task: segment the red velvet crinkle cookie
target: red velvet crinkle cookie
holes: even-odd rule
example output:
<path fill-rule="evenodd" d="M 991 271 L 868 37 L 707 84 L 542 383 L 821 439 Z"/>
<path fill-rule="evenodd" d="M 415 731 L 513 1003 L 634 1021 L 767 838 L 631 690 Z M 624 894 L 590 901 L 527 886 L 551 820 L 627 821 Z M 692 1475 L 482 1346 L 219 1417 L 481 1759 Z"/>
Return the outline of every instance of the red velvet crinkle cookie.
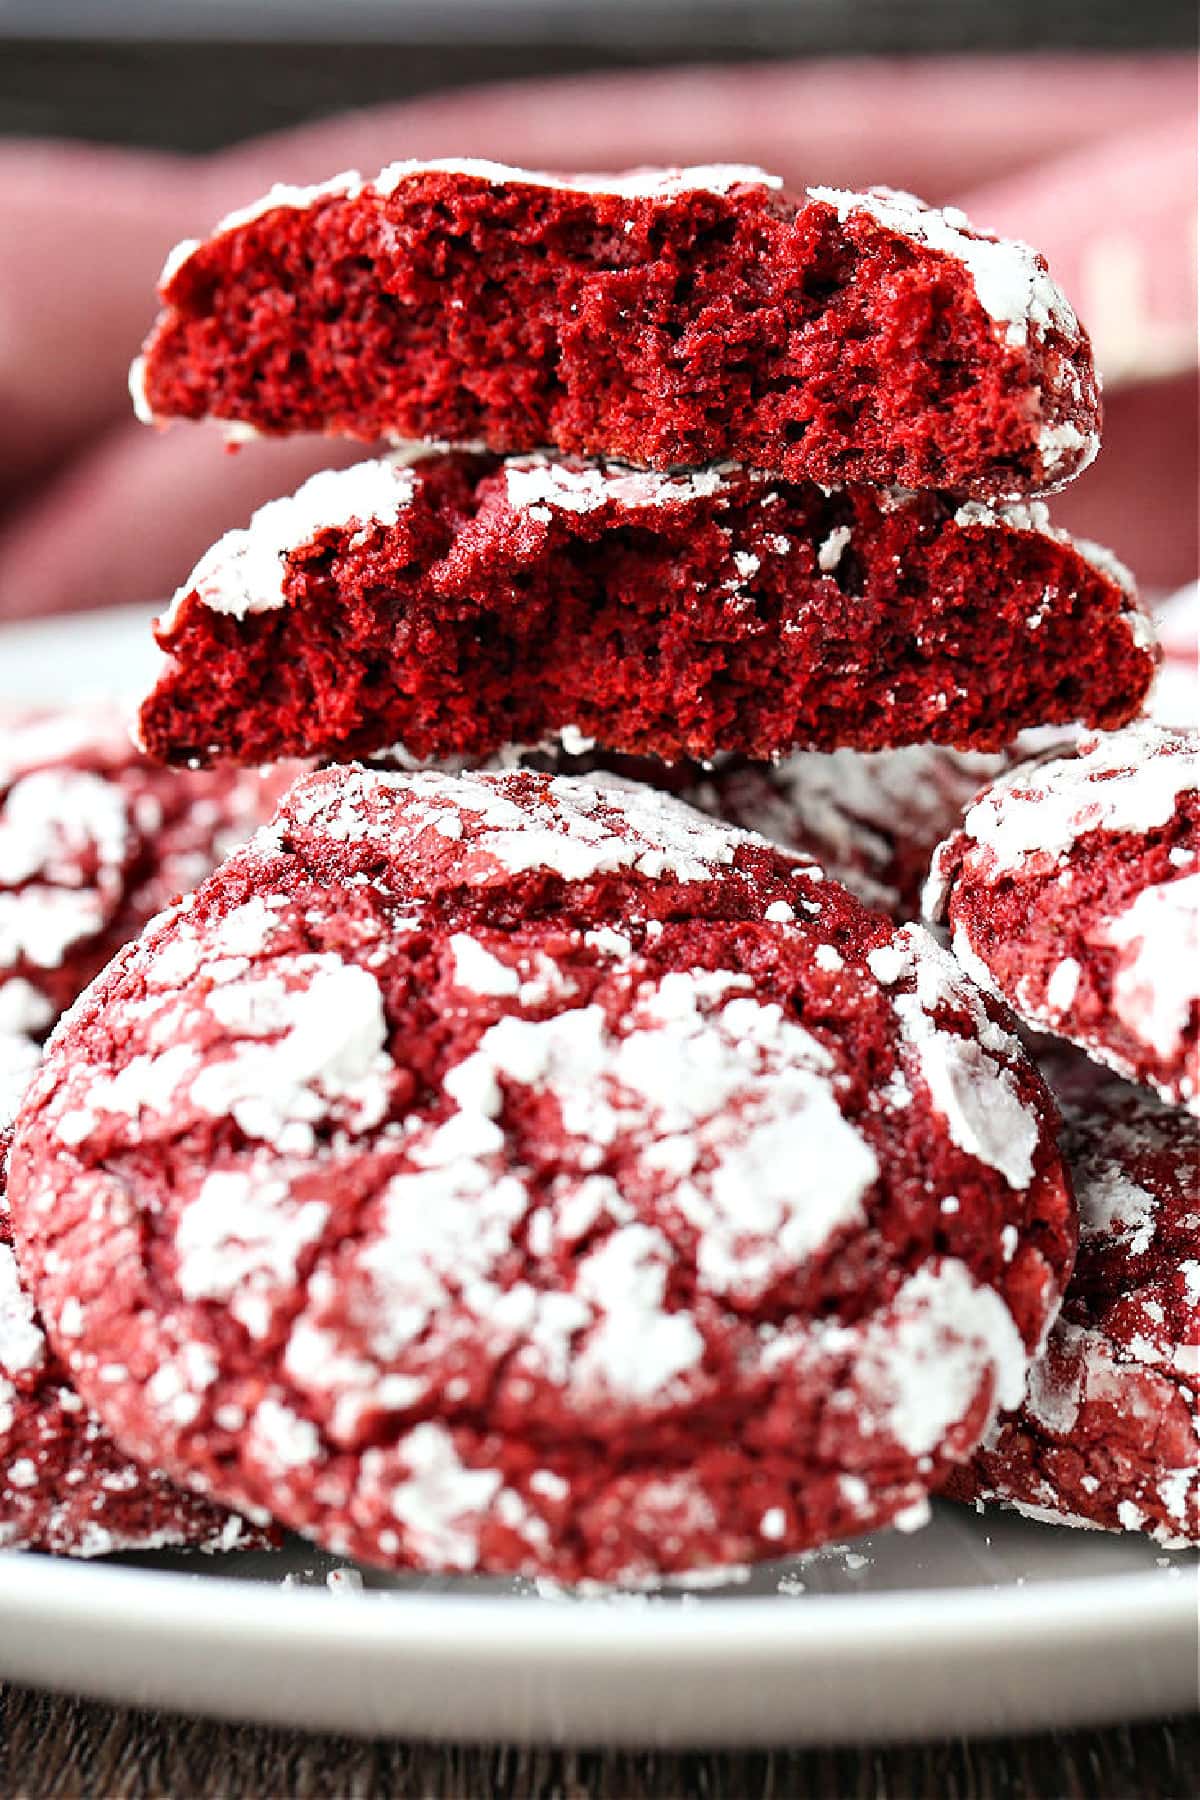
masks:
<path fill-rule="evenodd" d="M 416 759 L 483 758 L 512 743 L 593 739 L 607 751 L 707 760 L 721 752 L 768 758 L 797 747 L 870 749 L 925 739 L 982 749 L 1007 745 L 1022 727 L 1072 720 L 1114 726 L 1138 711 L 1157 664 L 1153 633 L 1126 571 L 1104 553 L 1051 530 L 1043 506 L 992 509 L 935 495 L 783 484 L 729 465 L 664 476 L 609 465 L 408 453 L 317 476 L 217 543 L 181 588 L 157 635 L 170 658 L 141 713 L 140 737 L 151 754 L 174 762 L 228 758 L 248 762 L 293 753 L 343 759 L 398 745 Z"/>
<path fill-rule="evenodd" d="M 958 1498 L 1001 1501 L 1035 1517 L 1080 1525 L 1147 1532 L 1169 1548 L 1200 1542 L 1200 1130 L 1194 1119 L 1110 1078 L 1065 1105 L 1064 1147 L 1082 1214 L 1079 1258 L 1062 1314 L 1030 1376 L 1024 1406 L 996 1424 L 969 1469 L 954 1473 L 948 1490 Z"/>
<path fill-rule="evenodd" d="M 148 919 L 202 879 L 227 851 L 269 817 L 286 775 L 222 771 L 200 774 L 159 768 L 137 753 L 116 710 L 93 709 L 0 714 L 0 1033 L 41 1037 L 120 946 L 136 935 Z"/>
<path fill-rule="evenodd" d="M 165 309 L 130 377 L 136 406 L 145 419 L 216 417 L 264 432 L 318 431 L 481 444 L 502 453 L 551 446 L 662 468 L 733 458 L 795 478 L 945 487 L 994 499 L 1061 487 L 1090 462 L 1098 447 L 1099 397 L 1088 338 L 1036 251 L 977 232 L 961 212 L 933 210 L 903 192 L 814 189 L 792 196 L 762 170 L 738 166 L 644 171 L 617 177 L 554 177 L 481 162 L 395 163 L 370 182 L 349 174 L 316 189 L 281 188 L 170 255 L 159 285 Z"/>
<path fill-rule="evenodd" d="M 957 959 L 976 981 L 1000 994 L 1029 1025 L 1073 1042 L 1105 1066 L 1200 1112 L 1200 732 L 1140 723 L 1119 733 L 1082 739 L 1077 754 L 1027 766 L 993 784 L 969 809 L 963 827 L 936 852 L 926 898 L 929 918 L 948 923 Z"/>
<path fill-rule="evenodd" d="M 1056 1114 L 1039 1076 L 993 1010 L 919 927 L 897 932 L 810 865 L 648 789 L 520 774 L 392 775 L 340 766 L 299 782 L 273 824 L 115 963 L 58 1033 L 17 1125 L 11 1195 L 25 1267 L 72 1375 L 126 1447 L 245 1509 L 263 1509 L 335 1550 L 378 1564 L 620 1581 L 760 1559 L 923 1513 L 925 1493 L 972 1452 L 998 1407 L 1019 1401 L 1028 1358 L 1057 1307 L 1074 1248 L 1074 1210 L 1054 1141 Z"/>
<path fill-rule="evenodd" d="M 223 1551 L 269 1543 L 266 1534 L 193 1494 L 183 1492 L 160 1473 L 144 1470 L 119 1451 L 102 1425 L 76 1394 L 62 1365 L 48 1345 L 38 1315 L 17 1268 L 5 1198 L 8 1134 L 0 1129 L 0 1549 L 32 1549 L 79 1557 L 174 1546 Z M 7 1057 L 0 1037 L 0 1083 Z"/>
<path fill-rule="evenodd" d="M 737 762 L 715 769 L 684 790 L 688 800 L 705 811 L 814 858 L 866 904 L 881 909 L 899 921 L 916 919 L 933 849 L 960 823 L 968 804 L 984 785 L 1011 765 L 1008 755 L 958 752 L 931 744 L 871 753 L 842 750 L 829 754 L 801 753 L 776 764 Z"/>

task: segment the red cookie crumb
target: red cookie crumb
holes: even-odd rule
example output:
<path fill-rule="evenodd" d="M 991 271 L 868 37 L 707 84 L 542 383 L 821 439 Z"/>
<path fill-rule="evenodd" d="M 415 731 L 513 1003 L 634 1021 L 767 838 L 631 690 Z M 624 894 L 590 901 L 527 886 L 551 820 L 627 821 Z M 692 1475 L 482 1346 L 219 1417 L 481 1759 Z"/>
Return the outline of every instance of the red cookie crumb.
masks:
<path fill-rule="evenodd" d="M 985 790 L 966 815 L 963 827 L 936 852 L 925 904 L 931 920 L 948 922 L 959 962 L 976 981 L 1001 995 L 1028 1025 L 1068 1040 L 1111 1069 L 1196 1112 L 1200 1103 L 1200 731 L 1175 730 L 1144 722 L 1114 734 L 1081 739 L 1077 754 L 1026 766 Z"/>
<path fill-rule="evenodd" d="M 272 1536 L 194 1495 L 179 1490 L 161 1472 L 144 1470 L 119 1451 L 99 1421 L 74 1392 L 67 1373 L 47 1343 L 37 1312 L 17 1269 L 4 1191 L 9 1134 L 0 1130 L 0 1550 L 27 1549 L 79 1557 L 95 1557 L 119 1551 L 185 1547 L 216 1551 L 267 1546 Z"/>
<path fill-rule="evenodd" d="M 295 769 L 264 774 L 230 771 L 199 774 L 158 768 L 135 751 L 119 713 L 106 707 L 0 715 L 0 1036 L 41 1038 L 118 948 L 137 934 L 149 919 L 199 882 L 225 853 L 266 819 Z"/>
<path fill-rule="evenodd" d="M 1187 1115 L 1111 1079 L 1092 1082 L 1085 1101 L 1065 1101 L 1062 1146 L 1072 1172 L 1082 1218 L 1078 1264 L 1062 1312 L 1040 1360 L 1033 1365 L 1023 1408 L 998 1422 L 968 1469 L 954 1472 L 948 1491 L 956 1498 L 998 1501 L 1052 1522 L 1145 1532 L 1170 1549 L 1200 1542 L 1200 1127 Z"/>
<path fill-rule="evenodd" d="M 179 245 L 159 282 L 165 308 L 130 378 L 138 414 L 148 419 L 216 417 L 264 432 L 326 431 L 359 437 L 433 439 L 521 453 L 545 445 L 664 469 L 732 457 L 796 480 L 894 482 L 1008 498 L 1059 488 L 1088 465 L 1098 448 L 1099 398 L 1088 338 L 1036 251 L 975 231 L 965 216 L 883 188 L 860 194 L 818 187 L 792 196 L 762 170 L 741 167 L 653 170 L 616 177 L 552 177 L 480 162 L 396 163 L 368 183 L 351 174 L 315 189 L 276 187 L 261 202 L 223 221 L 209 240 Z"/>
<path fill-rule="evenodd" d="M 1041 1080 L 994 1010 L 918 926 L 897 932 L 815 868 L 649 789 L 519 774 L 397 775 L 336 766 L 297 783 L 273 824 L 118 959 L 58 1032 L 17 1124 L 10 1195 L 25 1268 L 71 1373 L 124 1445 L 239 1507 L 263 1509 L 336 1551 L 384 1565 L 636 1582 L 667 1572 L 757 1560 L 922 1513 L 925 1495 L 1022 1393 L 1027 1359 L 1056 1309 L 1074 1249 L 1074 1211 L 1054 1142 L 1056 1114 Z"/>
<path fill-rule="evenodd" d="M 607 751 L 707 760 L 724 751 L 764 758 L 795 748 L 878 747 L 925 739 L 971 748 L 1003 747 L 1025 726 L 1072 720 L 1117 725 L 1137 712 L 1157 664 L 1152 631 L 1121 565 L 1051 529 L 1042 506 L 993 510 L 935 495 L 783 484 L 729 465 L 667 476 L 583 463 L 410 454 L 320 474 L 213 547 L 178 593 L 157 634 L 170 659 L 141 713 L 141 739 L 151 754 L 171 761 L 258 760 L 295 753 L 343 759 L 399 745 L 415 759 L 484 758 L 512 743 L 593 739 Z"/>

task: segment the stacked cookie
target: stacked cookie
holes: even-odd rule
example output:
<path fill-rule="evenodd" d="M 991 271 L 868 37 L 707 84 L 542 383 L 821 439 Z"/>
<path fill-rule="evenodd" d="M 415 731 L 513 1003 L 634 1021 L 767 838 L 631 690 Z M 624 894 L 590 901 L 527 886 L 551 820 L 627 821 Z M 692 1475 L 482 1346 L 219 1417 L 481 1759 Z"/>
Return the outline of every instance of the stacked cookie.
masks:
<path fill-rule="evenodd" d="M 729 167 L 576 182 L 467 163 L 410 165 L 271 196 L 169 259 L 162 315 L 133 376 L 147 418 L 221 418 L 233 433 L 317 430 L 410 443 L 277 500 L 205 555 L 157 628 L 167 662 L 139 717 L 145 753 L 167 765 L 326 761 L 287 792 L 272 823 L 108 965 L 51 1040 L 19 1108 L 9 1184 L 22 1270 L 55 1352 L 123 1452 L 196 1492 L 375 1564 L 630 1582 L 773 1557 L 890 1522 L 912 1525 L 1022 1403 L 1029 1369 L 1063 1305 L 1078 1229 L 1053 1101 L 1005 1009 L 910 917 L 930 851 L 1026 729 L 1122 726 L 1139 712 L 1155 669 L 1154 636 L 1120 565 L 1052 528 L 1039 500 L 1095 454 L 1099 407 L 1086 337 L 1037 256 L 897 193 L 788 195 L 760 171 Z M 1187 833 L 1145 850 L 1156 880 Z"/>
<path fill-rule="evenodd" d="M 219 417 L 234 433 L 309 430 L 474 444 L 477 454 L 411 449 L 316 478 L 217 544 L 181 589 L 159 633 L 172 660 L 140 718 L 145 747 L 169 761 L 307 753 L 337 758 L 401 744 L 415 758 L 486 757 L 514 745 L 562 739 L 668 760 L 930 743 L 982 750 L 1005 747 L 1021 728 L 1070 721 L 1111 728 L 1135 714 L 1154 671 L 1151 639 L 1125 571 L 1103 552 L 1055 533 L 1037 499 L 1085 467 L 1098 445 L 1098 398 L 1087 339 L 1038 256 L 901 195 L 815 191 L 797 200 L 761 172 L 733 167 L 565 184 L 485 164 L 396 165 L 368 183 L 348 177 L 316 190 L 278 189 L 202 243 L 180 246 L 163 273 L 164 312 L 134 372 L 135 402 L 148 419 Z"/>

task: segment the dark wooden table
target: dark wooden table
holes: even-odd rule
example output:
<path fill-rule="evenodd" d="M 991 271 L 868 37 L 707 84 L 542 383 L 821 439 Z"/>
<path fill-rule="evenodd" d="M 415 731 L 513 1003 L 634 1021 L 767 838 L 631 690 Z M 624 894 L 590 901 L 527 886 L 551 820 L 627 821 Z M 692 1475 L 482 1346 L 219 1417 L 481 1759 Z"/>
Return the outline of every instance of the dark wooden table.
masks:
<path fill-rule="evenodd" d="M 280 1796 L 461 1800 L 641 1800 L 694 1795 L 710 1800 L 782 1800 L 794 1795 L 831 1800 L 1101 1800 L 1193 1800 L 1200 1791 L 1200 1721 L 1189 1719 L 1071 1734 L 880 1748 L 676 1755 L 368 1742 L 136 1712 L 9 1687 L 0 1690 L 0 1793 L 8 1800 L 130 1800 L 168 1795 L 174 1800 Z"/>

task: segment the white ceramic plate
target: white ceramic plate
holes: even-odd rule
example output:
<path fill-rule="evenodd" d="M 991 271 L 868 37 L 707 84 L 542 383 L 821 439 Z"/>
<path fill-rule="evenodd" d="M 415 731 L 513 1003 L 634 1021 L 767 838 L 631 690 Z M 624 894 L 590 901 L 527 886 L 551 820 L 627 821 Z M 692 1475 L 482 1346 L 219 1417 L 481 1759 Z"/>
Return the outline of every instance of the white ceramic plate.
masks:
<path fill-rule="evenodd" d="M 757 1570 L 750 1582 L 636 1595 L 579 1598 L 525 1583 L 366 1577 L 363 1591 L 329 1574 L 346 1566 L 297 1542 L 279 1554 L 220 1558 L 160 1555 L 88 1565 L 0 1554 L 0 1675 L 139 1704 L 374 1734 L 671 1745 L 867 1740 L 1058 1726 L 1169 1713 L 1200 1702 L 1200 1557 L 1163 1554 L 1141 1538 L 1079 1532 L 939 1505 L 930 1527 L 910 1537 L 892 1533 Z M 135 693 L 154 663 L 142 609 L 0 631 L 0 701 Z"/>

